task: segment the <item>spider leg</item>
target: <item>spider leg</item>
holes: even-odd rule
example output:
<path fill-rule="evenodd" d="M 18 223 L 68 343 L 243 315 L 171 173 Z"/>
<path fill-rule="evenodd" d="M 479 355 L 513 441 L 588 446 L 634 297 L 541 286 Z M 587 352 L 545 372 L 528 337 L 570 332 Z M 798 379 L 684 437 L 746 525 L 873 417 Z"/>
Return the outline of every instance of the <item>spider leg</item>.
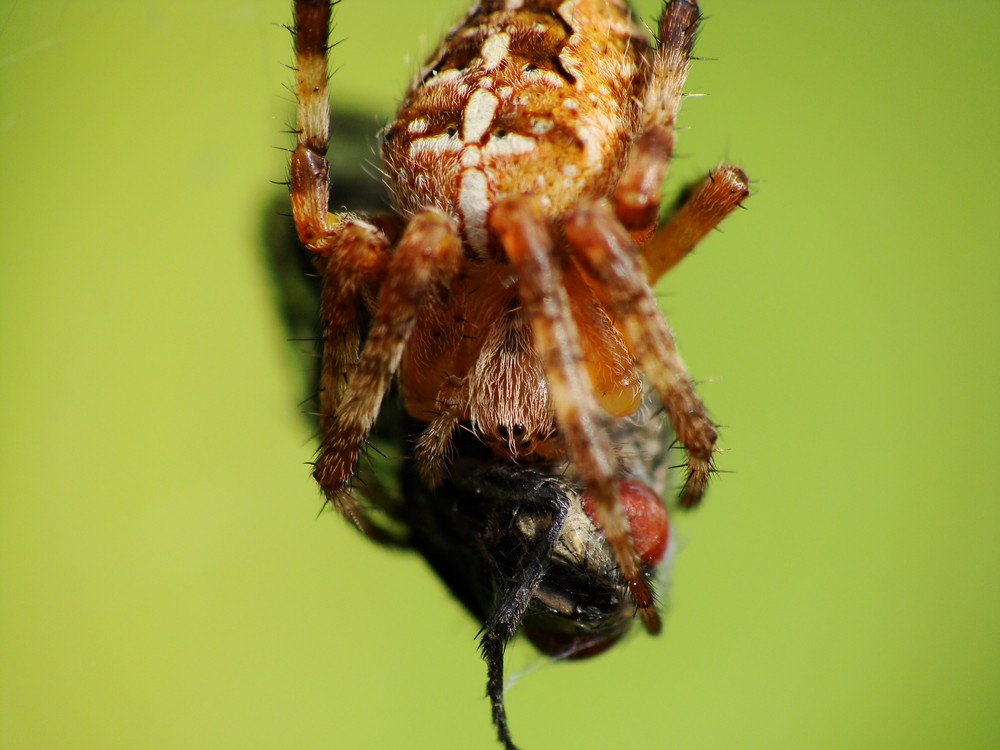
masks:
<path fill-rule="evenodd" d="M 699 503 L 713 468 L 713 455 L 717 434 L 704 406 L 696 394 L 686 369 L 676 349 L 673 336 L 647 282 L 639 261 L 639 250 L 627 231 L 617 219 L 607 199 L 585 201 L 567 220 L 565 226 L 566 237 L 585 272 L 596 280 L 595 290 L 620 327 L 642 370 L 657 393 L 679 441 L 687 450 L 688 476 L 680 496 L 682 507 L 693 507 Z"/>
<path fill-rule="evenodd" d="M 320 428 L 325 443 L 336 427 L 334 418 L 351 374 L 357 366 L 361 335 L 361 325 L 358 314 L 363 286 L 384 272 L 389 241 L 382 230 L 357 216 L 329 214 L 329 167 L 326 156 L 329 140 L 329 106 L 327 96 L 327 44 L 331 15 L 331 3 L 326 0 L 296 0 L 293 33 L 295 47 L 297 115 L 296 146 L 291 155 L 289 182 L 293 215 L 300 241 L 313 253 L 313 260 L 323 280 L 320 305 L 323 324 L 323 360 L 320 378 L 319 409 Z M 378 536 L 376 528 L 354 501 L 344 500 L 350 507 L 344 509 L 364 531 Z"/>
<path fill-rule="evenodd" d="M 437 391 L 436 398 L 438 410 L 420 436 L 415 447 L 416 464 L 421 478 L 428 487 L 436 487 L 442 481 L 452 448 L 452 437 L 469 405 L 469 373 L 482 346 L 481 338 L 477 335 L 461 334 L 452 353 L 450 373 L 443 377 Z"/>
<path fill-rule="evenodd" d="M 506 199 L 497 204 L 491 215 L 491 224 L 518 275 L 519 295 L 532 329 L 535 348 L 542 363 L 561 436 L 572 463 L 577 469 L 588 493 L 595 499 L 605 536 L 649 633 L 659 632 L 661 625 L 650 588 L 641 568 L 619 500 L 617 476 L 617 458 L 604 423 L 606 419 L 596 402 L 591 383 L 582 362 L 578 331 L 572 315 L 554 249 L 551 229 L 537 200 L 526 195 Z"/>
<path fill-rule="evenodd" d="M 671 269 L 691 251 L 696 245 L 749 195 L 748 179 L 745 173 L 737 166 L 723 164 L 715 168 L 706 179 L 689 191 L 688 197 L 667 223 L 643 245 L 641 261 L 649 284 L 654 285 L 662 275 Z"/>
<path fill-rule="evenodd" d="M 329 107 L 327 91 L 327 45 L 331 16 L 331 4 L 326 0 L 295 0 L 295 22 L 292 31 L 295 46 L 297 115 L 296 146 L 290 159 L 290 191 L 294 218 L 301 242 L 315 252 L 328 255 L 334 247 L 340 230 L 337 217 L 328 214 L 329 196 L 329 167 L 326 158 L 329 140 Z"/>
<path fill-rule="evenodd" d="M 322 278 L 320 313 L 323 324 L 323 353 L 319 397 L 319 415 L 321 432 L 326 435 L 332 427 L 330 421 L 339 404 L 350 373 L 356 368 L 361 338 L 361 324 L 358 313 L 361 306 L 361 294 L 364 283 L 384 273 L 387 257 L 388 241 L 374 226 L 356 219 L 337 217 L 340 221 L 331 234 L 315 244 L 330 244 L 334 252 L 328 255 L 320 254 L 314 255 L 314 262 Z"/>
<path fill-rule="evenodd" d="M 653 54 L 651 76 L 646 89 L 644 107 L 646 114 L 641 133 L 634 143 L 630 157 L 614 194 L 615 214 L 636 241 L 641 243 L 652 235 L 658 221 L 661 188 L 674 147 L 674 131 L 699 16 L 698 4 L 692 0 L 671 0 L 665 5 L 658 29 L 658 46 Z"/>
<path fill-rule="evenodd" d="M 443 479 L 445 466 L 451 450 L 451 438 L 460 421 L 468 400 L 466 378 L 453 375 L 444 379 L 438 391 L 437 398 L 440 405 L 440 410 L 421 433 L 415 448 L 416 462 L 421 479 L 430 487 L 436 487 Z"/>
<path fill-rule="evenodd" d="M 366 526 L 357 501 L 344 491 L 356 463 L 362 445 L 371 429 L 388 386 L 399 365 L 400 359 L 413 330 L 421 304 L 449 284 L 457 271 L 462 257 L 462 245 L 453 222 L 441 212 L 429 209 L 415 214 L 404 231 L 389 262 L 380 289 L 373 321 L 356 367 L 348 379 L 340 401 L 324 433 L 313 475 L 329 500 L 365 530 Z"/>

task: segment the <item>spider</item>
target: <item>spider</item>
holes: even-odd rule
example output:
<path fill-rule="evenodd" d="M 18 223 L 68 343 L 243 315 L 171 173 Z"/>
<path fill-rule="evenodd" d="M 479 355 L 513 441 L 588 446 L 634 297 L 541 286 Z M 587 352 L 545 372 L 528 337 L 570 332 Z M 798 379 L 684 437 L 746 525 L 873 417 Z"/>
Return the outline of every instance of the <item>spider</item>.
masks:
<path fill-rule="evenodd" d="M 652 44 L 623 0 L 482 0 L 445 36 L 382 135 L 382 161 L 394 211 L 376 215 L 329 211 L 327 61 L 331 3 L 326 0 L 295 0 L 297 140 L 290 162 L 290 188 L 295 226 L 322 279 L 321 314 L 324 328 L 319 407 L 321 439 L 313 474 L 329 502 L 375 539 L 393 541 L 352 488 L 360 456 L 390 388 L 397 389 L 408 420 L 417 427 L 409 489 L 417 515 L 409 524 L 444 567 L 461 566 L 460 527 L 481 544 L 477 557 L 498 562 L 509 545 L 535 549 L 536 572 L 500 595 L 523 599 L 505 613 L 515 629 L 544 596 L 540 587 L 572 522 L 591 517 L 599 533 L 586 550 L 606 549 L 611 566 L 580 590 L 622 585 L 629 614 L 637 609 L 649 633 L 661 629 L 648 574 L 656 563 L 641 559 L 642 534 L 629 522 L 628 457 L 620 426 L 652 398 L 687 457 L 679 504 L 687 509 L 700 503 L 713 468 L 717 429 L 695 391 L 651 287 L 749 194 L 747 176 L 736 166 L 721 164 L 691 190 L 666 223 L 660 226 L 660 190 L 673 153 L 675 123 L 700 14 L 694 0 L 667 0 Z M 453 589 L 484 620 L 507 605 L 489 605 L 469 590 L 484 578 L 471 573 Z M 466 500 L 454 529 L 434 514 L 435 502 L 447 492 Z M 520 503 L 505 503 L 503 487 L 513 497 L 547 496 L 541 522 Z M 512 748 L 499 695 L 492 672 L 490 692 L 500 739 Z M 520 524 L 523 532 L 486 541 L 491 527 Z M 534 630 L 537 644 L 559 630 L 544 619 Z M 620 606 L 597 607 L 615 621 Z M 554 640 L 577 649 L 575 635 Z M 472 496 L 493 500 L 472 509 Z M 435 526 L 444 542 L 434 553 Z"/>

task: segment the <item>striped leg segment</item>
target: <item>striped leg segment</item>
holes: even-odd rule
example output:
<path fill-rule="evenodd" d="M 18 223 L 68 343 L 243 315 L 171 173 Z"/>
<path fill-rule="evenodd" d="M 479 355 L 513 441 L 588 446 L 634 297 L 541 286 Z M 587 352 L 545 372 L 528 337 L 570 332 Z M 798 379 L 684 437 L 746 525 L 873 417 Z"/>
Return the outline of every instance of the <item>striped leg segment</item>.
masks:
<path fill-rule="evenodd" d="M 491 223 L 518 275 L 519 296 L 533 334 L 534 344 L 544 370 L 559 429 L 570 460 L 596 504 L 605 536 L 648 630 L 654 633 L 660 630 L 661 625 L 650 588 L 642 571 L 619 500 L 615 452 L 603 423 L 606 418 L 596 403 L 592 386 L 582 360 L 579 334 L 571 313 L 558 262 L 555 257 L 551 229 L 536 199 L 523 196 L 500 201 L 491 215 Z"/>
<path fill-rule="evenodd" d="M 749 184 L 747 176 L 739 167 L 731 165 L 720 165 L 711 172 L 708 177 L 689 191 L 687 198 L 667 223 L 642 246 L 642 263 L 648 283 L 652 286 L 691 251 L 703 238 L 749 196 Z"/>
<path fill-rule="evenodd" d="M 637 242 L 642 242 L 652 234 L 658 221 L 661 189 L 674 148 L 674 132 L 699 16 L 698 5 L 691 0 L 670 0 L 665 6 L 658 29 L 658 46 L 653 59 L 651 77 L 644 104 L 646 116 L 641 133 L 634 143 L 628 164 L 614 194 L 615 214 Z"/>
<path fill-rule="evenodd" d="M 329 500 L 364 529 L 364 525 L 356 500 L 345 491 L 363 445 L 379 411 L 382 399 L 398 368 L 401 356 L 413 331 L 421 304 L 433 295 L 439 287 L 448 287 L 458 269 L 462 258 L 462 246 L 454 223 L 439 211 L 427 210 L 413 216 L 394 250 L 381 285 L 374 318 L 356 368 L 348 379 L 341 399 L 325 430 L 313 474 Z"/>
<path fill-rule="evenodd" d="M 642 370 L 657 393 L 678 439 L 687 450 L 688 476 L 680 497 L 681 506 L 692 507 L 699 503 L 713 468 L 713 453 L 717 436 L 715 428 L 694 389 L 683 362 L 677 352 L 673 336 L 650 288 L 639 262 L 639 249 L 616 217 L 610 204 L 604 200 L 596 200 L 582 205 L 567 221 L 565 228 L 567 238 L 583 268 L 597 282 L 594 286 L 603 303 L 618 323 Z"/>

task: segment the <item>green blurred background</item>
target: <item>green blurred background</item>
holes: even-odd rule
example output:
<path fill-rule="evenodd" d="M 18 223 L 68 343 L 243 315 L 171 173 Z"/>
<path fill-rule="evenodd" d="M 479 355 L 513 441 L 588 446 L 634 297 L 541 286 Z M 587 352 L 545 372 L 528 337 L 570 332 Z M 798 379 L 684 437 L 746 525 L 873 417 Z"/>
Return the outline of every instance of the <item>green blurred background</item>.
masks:
<path fill-rule="evenodd" d="M 0 742 L 2 748 L 493 748 L 475 627 L 418 558 L 377 548 L 331 514 L 316 518 L 320 500 L 306 468 L 313 446 L 300 414 L 303 370 L 280 319 L 263 240 L 283 193 L 285 129 L 291 120 L 289 53 L 287 1 L 139 3 L 6 0 L 0 7 Z M 666 632 L 656 640 L 641 635 L 591 662 L 549 665 L 519 679 L 507 697 L 515 736 L 526 749 L 594 747 L 745 748 L 1000 747 L 1000 439 L 998 435 L 998 111 L 1000 2 L 801 2 L 704 0 L 705 24 L 688 90 L 711 95 L 686 102 L 671 190 L 724 158 L 740 162 L 756 181 L 752 200 L 663 284 L 664 304 L 705 399 L 725 429 L 723 470 L 702 511 L 676 519 L 683 540 Z M 465 3 L 345 0 L 338 8 L 333 99 L 370 117 L 371 131 L 387 116 L 418 63 Z M 538 663 L 519 645 L 509 655 L 513 671 Z M 658 2 L 643 0 L 639 11 L 650 19 Z"/>

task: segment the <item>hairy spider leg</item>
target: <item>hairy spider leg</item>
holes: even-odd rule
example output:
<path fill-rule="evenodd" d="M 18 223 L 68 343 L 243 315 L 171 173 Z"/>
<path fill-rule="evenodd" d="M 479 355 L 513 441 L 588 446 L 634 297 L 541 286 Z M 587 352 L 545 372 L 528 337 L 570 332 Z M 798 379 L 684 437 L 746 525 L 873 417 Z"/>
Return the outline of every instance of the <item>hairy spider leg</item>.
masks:
<path fill-rule="evenodd" d="M 478 336 L 468 335 L 461 340 L 453 353 L 451 373 L 443 378 L 437 393 L 438 412 L 431 418 L 427 427 L 421 432 L 415 447 L 415 455 L 421 479 L 430 487 L 435 487 L 442 481 L 447 461 L 452 448 L 451 438 L 468 408 L 468 370 L 472 367 L 481 346 Z"/>
<path fill-rule="evenodd" d="M 339 510 L 352 518 L 364 530 L 368 530 L 359 516 L 357 501 L 345 490 L 361 450 L 378 414 L 384 394 L 397 370 L 403 352 L 414 329 L 420 307 L 444 293 L 458 270 L 462 259 L 462 244 L 453 221 L 436 209 L 428 209 L 413 215 L 394 250 L 381 285 L 372 323 L 356 368 L 349 378 L 341 400 L 323 437 L 313 475 L 328 498 Z"/>
<path fill-rule="evenodd" d="M 570 461 L 576 468 L 587 491 L 595 500 L 604 534 L 649 632 L 658 633 L 661 625 L 649 585 L 642 570 L 619 499 L 617 478 L 616 453 L 608 435 L 607 418 L 597 404 L 591 382 L 583 365 L 579 334 L 571 312 L 558 261 L 554 256 L 552 232 L 537 199 L 530 195 L 506 198 L 498 204 L 491 215 L 491 224 L 518 275 L 518 293 L 531 325 L 535 348 L 544 370 L 558 424 Z"/>
<path fill-rule="evenodd" d="M 585 269 L 596 282 L 595 290 L 622 328 L 642 370 L 660 397 L 678 439 L 688 452 L 688 474 L 680 499 L 683 507 L 698 505 L 713 468 L 713 455 L 717 434 L 677 352 L 672 333 L 649 288 L 747 196 L 746 176 L 736 167 L 720 166 L 697 188 L 669 223 L 657 232 L 661 188 L 673 153 L 676 122 L 700 14 L 696 1 L 673 0 L 665 5 L 658 29 L 658 46 L 653 56 L 651 76 L 644 104 L 646 118 L 610 204 L 603 200 L 587 202 L 567 218 L 566 235 Z"/>
<path fill-rule="evenodd" d="M 648 282 L 651 287 L 668 271 L 684 258 L 701 240 L 749 196 L 749 182 L 746 174 L 737 165 L 721 164 L 711 171 L 707 178 L 687 191 L 687 197 L 667 223 L 642 246 L 641 262 Z"/>
<path fill-rule="evenodd" d="M 394 249 L 383 229 L 352 214 L 329 214 L 329 166 L 325 156 L 329 137 L 329 114 L 327 92 L 327 47 L 332 5 L 326 0 L 299 0 L 295 5 L 295 40 L 297 115 L 297 144 L 291 158 L 290 184 L 294 218 L 301 242 L 313 252 L 323 278 L 321 313 L 324 323 L 324 358 L 321 378 L 320 409 L 322 440 L 313 474 L 329 500 L 367 533 L 379 535 L 356 501 L 345 489 L 412 329 L 420 306 L 436 286 L 446 286 L 457 271 L 463 249 L 453 222 L 440 212 L 429 210 L 414 215 Z M 381 283 L 374 321 L 359 359 L 360 329 L 358 316 L 363 288 Z"/>
<path fill-rule="evenodd" d="M 688 476 L 680 497 L 681 506 L 692 507 L 699 503 L 712 468 L 713 452 L 717 434 L 705 408 L 695 392 L 687 371 L 676 349 L 674 338 L 651 290 L 639 262 L 639 249 L 616 217 L 610 203 L 604 199 L 586 201 L 566 219 L 565 232 L 575 257 L 588 275 L 596 281 L 595 290 L 619 325 L 639 365 L 660 399 L 674 432 L 687 451 Z"/>
<path fill-rule="evenodd" d="M 297 114 L 296 145 L 291 156 L 289 185 L 294 219 L 300 240 L 311 252 L 322 281 L 320 308 L 323 325 L 323 359 L 320 378 L 319 415 L 321 434 L 328 435 L 333 427 L 334 417 L 352 372 L 357 368 L 361 336 L 359 311 L 363 286 L 384 274 L 389 242 L 379 230 L 357 216 L 329 214 L 329 167 L 326 158 L 329 135 L 329 108 L 327 96 L 327 44 L 331 15 L 331 3 L 300 0 L 295 3 L 295 25 L 290 29 L 295 44 Z M 377 533 L 357 503 L 342 498 L 341 507 L 366 532 Z"/>
<path fill-rule="evenodd" d="M 652 68 L 643 103 L 645 116 L 640 135 L 634 142 L 628 161 L 614 193 L 615 214 L 636 241 L 641 243 L 652 235 L 658 223 L 661 190 L 674 148 L 676 118 L 680 107 L 699 16 L 698 5 L 692 0 L 673 0 L 665 5 L 658 29 L 658 45 L 653 55 Z"/>

